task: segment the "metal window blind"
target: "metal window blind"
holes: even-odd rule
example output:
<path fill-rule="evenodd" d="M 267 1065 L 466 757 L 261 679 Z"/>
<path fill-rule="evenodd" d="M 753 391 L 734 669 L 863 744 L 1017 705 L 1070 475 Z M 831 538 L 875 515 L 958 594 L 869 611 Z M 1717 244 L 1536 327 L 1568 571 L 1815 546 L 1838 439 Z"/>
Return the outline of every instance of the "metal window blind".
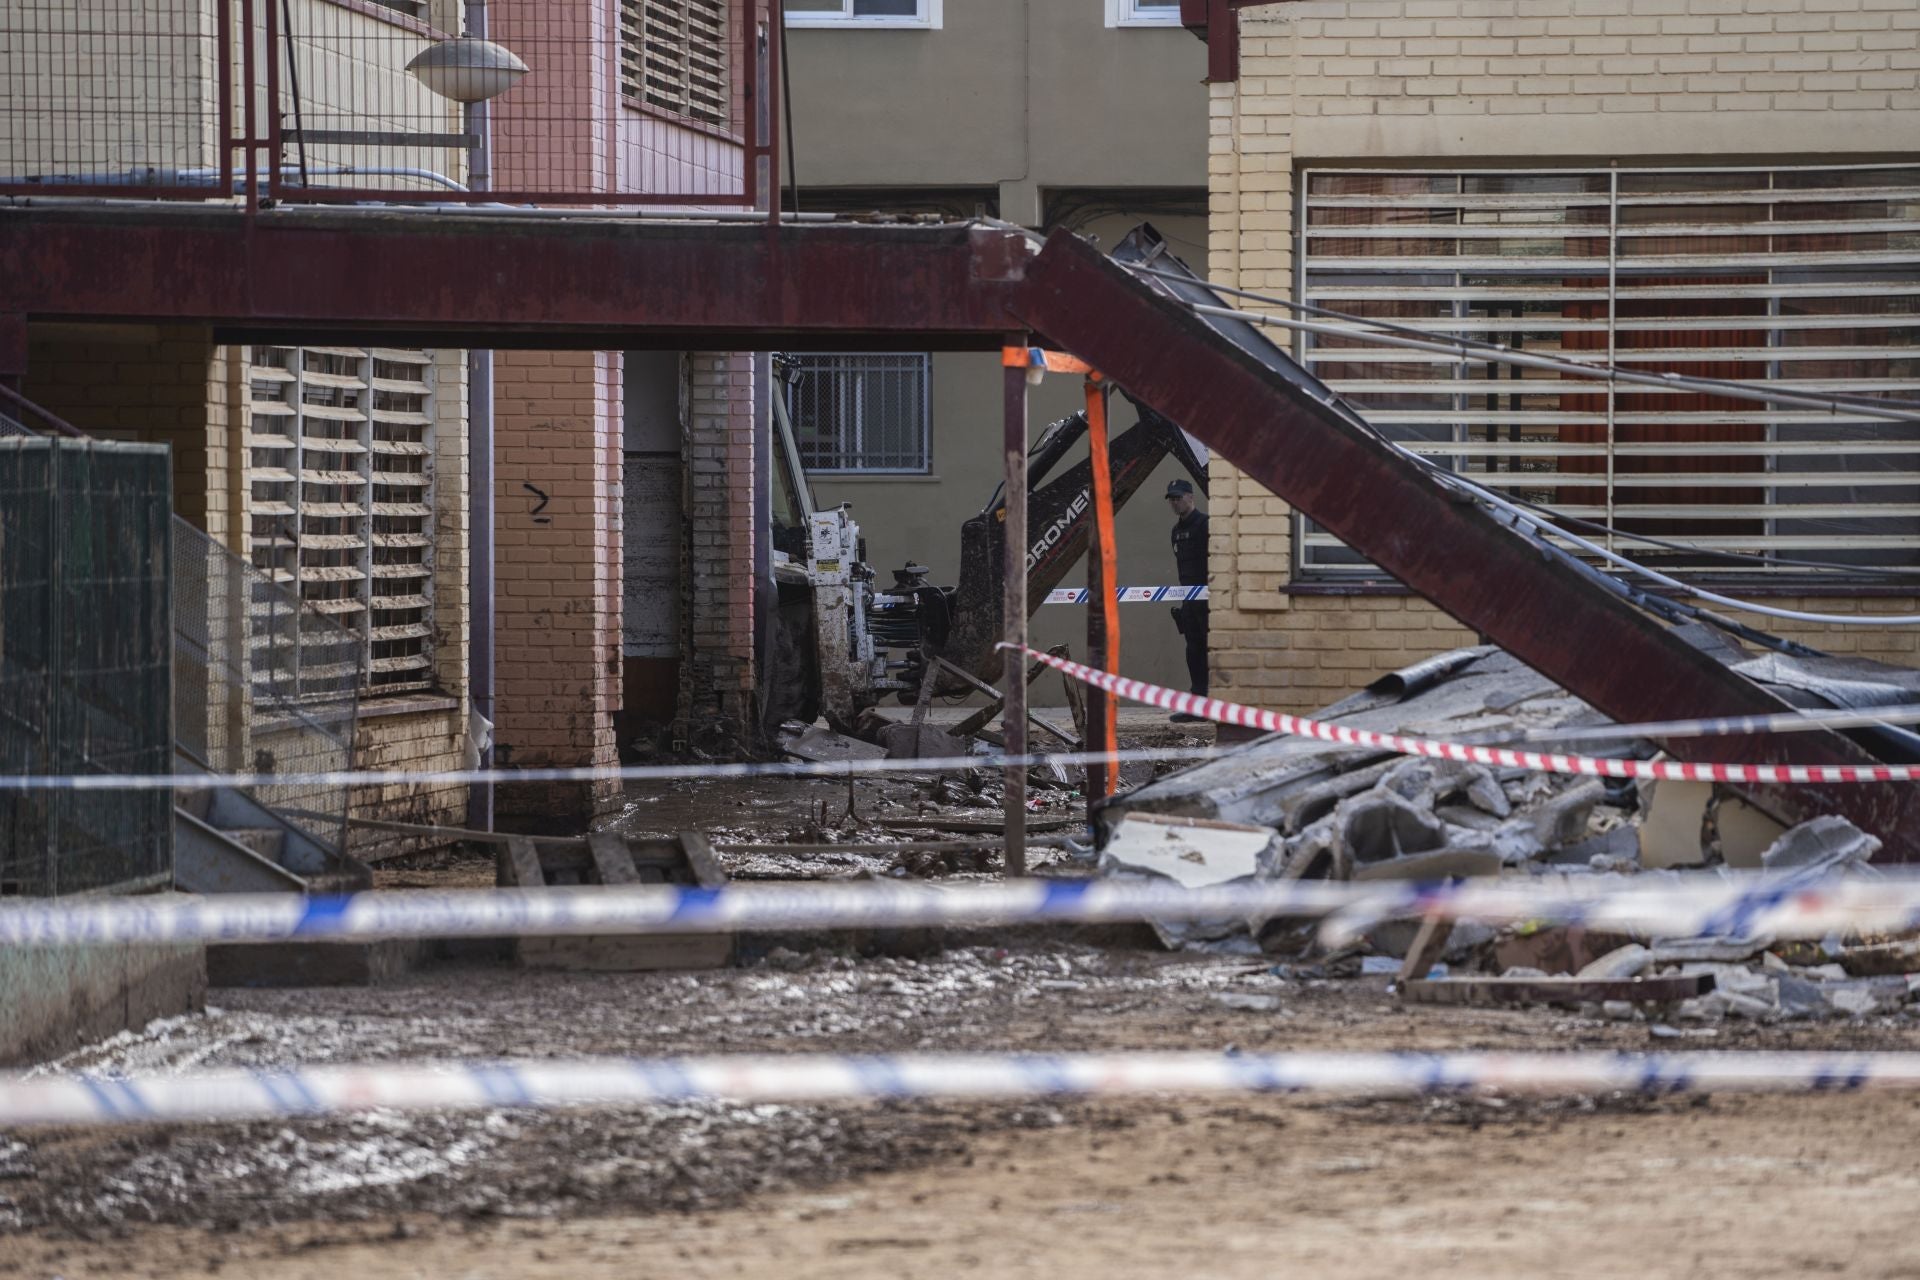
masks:
<path fill-rule="evenodd" d="M 295 672 L 282 672 L 296 688 L 364 667 L 370 694 L 420 689 L 432 683 L 433 513 L 432 353 L 403 349 L 256 346 L 250 357 L 249 479 L 253 563 L 273 580 L 295 588 L 302 601 L 346 628 L 331 639 L 302 645 Z"/>
<path fill-rule="evenodd" d="M 1297 296 L 1322 307 L 1535 352 L 1662 372 L 1874 397 L 1912 398 L 1920 388 L 1920 166 L 1491 171 L 1307 171 L 1297 229 Z M 1381 347 L 1357 336 L 1302 335 L 1296 351 L 1311 370 L 1350 399 L 1385 433 L 1489 486 L 1613 527 L 1710 548 L 1868 566 L 1915 565 L 1920 547 L 1920 429 L 1858 413 L 1778 406 L 1675 388 L 1624 387 Z M 1379 572 L 1312 522 L 1296 517 L 1297 566 L 1305 575 Z M 1725 562 L 1610 538 L 1619 549 L 1664 566 L 1734 572 Z M 1790 581 L 1796 570 L 1775 564 L 1738 570 Z"/>
<path fill-rule="evenodd" d="M 730 119 L 728 17 L 728 0 L 620 0 L 622 94 L 653 108 L 713 124 L 726 124 Z"/>
<path fill-rule="evenodd" d="M 854 354 L 806 354 L 787 357 L 791 368 L 791 412 L 803 465 L 810 471 L 922 473 L 930 467 L 928 390 L 930 357 L 924 354 L 862 353 Z"/>

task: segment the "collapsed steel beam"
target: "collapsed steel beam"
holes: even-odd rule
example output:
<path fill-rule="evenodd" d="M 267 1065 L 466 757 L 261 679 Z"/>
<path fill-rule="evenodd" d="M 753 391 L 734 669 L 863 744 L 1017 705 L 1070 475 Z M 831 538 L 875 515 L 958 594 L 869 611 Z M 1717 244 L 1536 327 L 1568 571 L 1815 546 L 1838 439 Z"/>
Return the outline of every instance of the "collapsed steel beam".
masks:
<path fill-rule="evenodd" d="M 1011 323 L 1005 299 L 1031 251 L 1031 238 L 1015 229 L 983 225 L 906 226 L 839 224 L 783 226 L 775 233 L 756 223 L 667 223 L 605 217 L 539 218 L 481 211 L 289 210 L 249 216 L 232 209 L 93 206 L 53 203 L 0 208 L 0 315 L 39 320 L 209 324 L 228 341 L 365 342 L 375 335 L 397 344 L 517 348 L 769 350 L 883 347 L 994 350 Z"/>
<path fill-rule="evenodd" d="M 1069 233 L 1057 232 L 1027 269 L 1025 285 L 1012 305 L 1033 330 L 1098 368 L 1420 595 L 1617 720 L 1633 723 L 1684 716 L 1737 716 L 1790 710 L 1785 702 L 1701 652 L 1648 615 L 1439 483 L 1403 454 L 1314 398 L 1312 381 L 1279 349 L 1246 324 L 1210 322 Z M 1920 788 L 1894 784 L 1754 790 L 1755 801 L 1789 822 L 1816 813 L 1838 813 L 1882 838 L 1891 861 L 1920 861 Z M 1874 758 L 1849 738 L 1827 732 L 1702 738 L 1673 743 L 1675 755 L 1700 760 L 1870 764 Z"/>

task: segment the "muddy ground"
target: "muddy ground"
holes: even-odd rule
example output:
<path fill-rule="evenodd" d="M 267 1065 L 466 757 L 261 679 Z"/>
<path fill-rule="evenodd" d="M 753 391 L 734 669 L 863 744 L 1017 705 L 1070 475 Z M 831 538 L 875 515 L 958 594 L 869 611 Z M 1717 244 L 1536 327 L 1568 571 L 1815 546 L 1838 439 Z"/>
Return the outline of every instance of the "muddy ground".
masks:
<path fill-rule="evenodd" d="M 1795 1097 L 1487 1099 L 1375 1102 L 1272 1098 L 974 1105 L 680 1106 L 0 1133 L 0 1276 L 620 1276 L 1152 1276 L 1343 1276 L 1920 1274 L 1908 1213 L 1920 1186 L 1920 1100 L 1889 1094 Z M 1920 1048 L 1920 1017 L 1661 1028 L 1558 1011 L 1402 1008 L 1381 978 L 1342 978 L 1257 958 L 1166 955 L 1140 933 L 1112 931 L 953 937 L 912 954 L 862 954 L 831 944 L 750 947 L 747 966 L 698 974 L 540 974 L 482 962 L 447 963 L 373 989 L 215 990 L 206 1014 L 162 1022 L 61 1059 L 61 1069 L 130 1072 L 460 1056 L 939 1050 L 1249 1049 Z M 627 821 L 672 830 L 728 810 L 730 835 L 763 840 L 814 823 L 822 796 L 845 798 L 845 784 L 802 783 L 741 797 L 701 783 L 644 802 Z M 482 877 L 483 863 L 388 871 L 438 884 Z M 813 864 L 827 874 L 877 874 L 867 866 Z M 883 789 L 872 806 L 918 802 Z"/>

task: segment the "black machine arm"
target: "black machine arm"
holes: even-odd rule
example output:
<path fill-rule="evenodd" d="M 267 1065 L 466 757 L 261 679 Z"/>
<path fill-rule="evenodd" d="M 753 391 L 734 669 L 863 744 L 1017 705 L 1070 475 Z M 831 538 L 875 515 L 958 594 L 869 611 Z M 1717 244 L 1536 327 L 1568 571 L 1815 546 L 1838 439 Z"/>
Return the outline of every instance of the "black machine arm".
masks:
<path fill-rule="evenodd" d="M 1086 554 L 1095 518 L 1091 490 L 1091 460 L 1083 459 L 1050 481 L 1046 477 L 1088 430 L 1084 413 L 1053 423 L 1029 452 L 1028 616 Z M 1001 637 L 1004 528 L 1005 511 L 1000 488 L 986 508 L 963 524 L 960 581 L 948 604 L 949 624 L 938 631 L 928 630 L 929 647 L 951 663 L 991 682 L 1000 672 L 1001 660 L 994 646 Z M 1178 459 L 1203 493 L 1208 485 L 1203 453 L 1177 425 L 1136 401 L 1141 420 L 1111 440 L 1109 450 L 1115 511 L 1124 506 L 1170 453 Z M 944 631 L 944 643 L 931 643 Z"/>

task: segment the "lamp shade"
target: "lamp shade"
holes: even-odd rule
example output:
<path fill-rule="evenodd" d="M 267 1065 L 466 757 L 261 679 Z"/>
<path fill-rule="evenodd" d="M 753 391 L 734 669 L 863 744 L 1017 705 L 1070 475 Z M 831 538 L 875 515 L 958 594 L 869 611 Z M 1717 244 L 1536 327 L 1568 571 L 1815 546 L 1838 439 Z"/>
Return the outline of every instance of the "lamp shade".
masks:
<path fill-rule="evenodd" d="M 510 89 L 530 69 L 517 55 L 500 45 L 488 41 L 463 37 L 436 42 L 408 62 L 406 69 L 431 91 L 446 98 L 463 103 L 474 103 L 494 98 Z"/>

